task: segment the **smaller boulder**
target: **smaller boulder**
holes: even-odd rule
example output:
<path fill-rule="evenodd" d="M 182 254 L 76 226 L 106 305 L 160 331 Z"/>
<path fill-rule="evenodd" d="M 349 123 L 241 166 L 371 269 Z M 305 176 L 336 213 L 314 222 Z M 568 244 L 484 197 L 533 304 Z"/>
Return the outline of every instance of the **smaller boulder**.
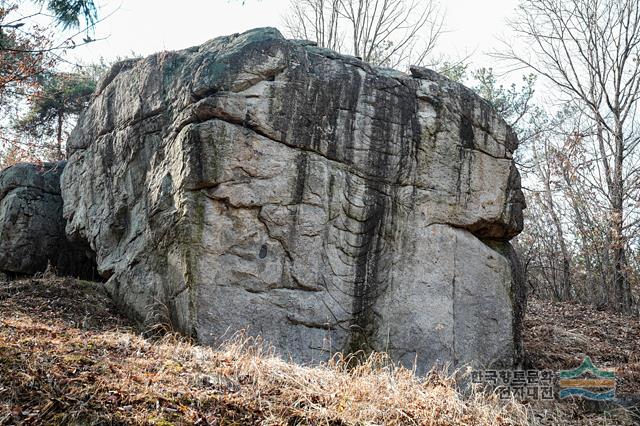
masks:
<path fill-rule="evenodd" d="M 60 178 L 66 162 L 53 162 L 37 164 L 22 163 L 10 167 L 0 172 L 0 273 L 11 275 L 32 275 L 39 272 L 44 272 L 50 264 L 59 274 L 88 279 L 97 278 L 95 266 L 95 255 L 85 243 L 74 243 L 67 240 L 65 233 L 65 222 L 62 216 L 62 198 L 60 194 Z"/>

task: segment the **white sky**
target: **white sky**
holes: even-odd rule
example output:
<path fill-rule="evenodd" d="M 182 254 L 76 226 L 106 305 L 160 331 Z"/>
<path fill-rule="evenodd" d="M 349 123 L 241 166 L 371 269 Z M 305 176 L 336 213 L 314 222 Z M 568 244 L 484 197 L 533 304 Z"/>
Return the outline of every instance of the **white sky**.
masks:
<path fill-rule="evenodd" d="M 133 52 L 144 56 L 161 50 L 175 50 L 199 44 L 214 37 L 240 32 L 257 27 L 271 26 L 279 28 L 284 32 L 282 17 L 289 5 L 289 0 L 245 0 L 244 6 L 241 0 L 184 0 L 174 1 L 142 0 L 97 0 L 100 16 L 105 19 L 98 24 L 95 36 L 108 38 L 74 50 L 71 55 L 84 63 L 93 62 L 102 57 L 108 60 L 129 56 Z M 506 32 L 505 19 L 511 15 L 517 4 L 517 0 L 440 0 L 440 4 L 446 9 L 445 25 L 448 31 L 443 35 L 439 43 L 439 52 L 451 57 L 460 58 L 474 53 L 470 59 L 474 66 L 497 66 L 484 53 L 499 46 L 497 38 Z"/>

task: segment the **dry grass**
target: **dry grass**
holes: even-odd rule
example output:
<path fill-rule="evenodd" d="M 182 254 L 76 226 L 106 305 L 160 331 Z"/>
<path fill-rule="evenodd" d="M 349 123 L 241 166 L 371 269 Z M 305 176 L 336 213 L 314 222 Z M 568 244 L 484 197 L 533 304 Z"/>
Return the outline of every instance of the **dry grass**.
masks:
<path fill-rule="evenodd" d="M 238 337 L 219 351 L 196 345 L 173 334 L 158 340 L 145 339 L 114 312 L 108 300 L 95 285 L 66 279 L 42 279 L 0 284 L 0 425 L 19 424 L 138 424 L 173 425 L 191 424 L 232 425 L 256 424 L 267 425 L 494 425 L 563 424 L 580 417 L 571 404 L 554 404 L 535 408 L 512 401 L 500 401 L 493 395 L 472 394 L 466 397 L 457 392 L 452 379 L 434 372 L 419 380 L 408 370 L 394 366 L 381 354 L 374 355 L 358 368 L 348 368 L 349 360 L 336 358 L 327 365 L 311 368 L 285 362 L 274 356 L 259 342 Z M 614 423 L 608 417 L 596 416 L 595 424 L 623 424 L 625 416 L 617 416 Z"/>
<path fill-rule="evenodd" d="M 395 367 L 383 355 L 374 355 L 364 364 L 354 369 L 347 368 L 348 360 L 337 358 L 327 365 L 311 368 L 284 362 L 265 350 L 263 345 L 250 339 L 236 339 L 219 351 L 197 345 L 176 336 L 167 336 L 160 340 L 150 341 L 133 332 L 110 308 L 107 300 L 88 284 L 63 279 L 33 280 L 4 284 L 0 291 L 0 396 L 0 424 L 24 423 L 29 424 L 271 424 L 366 425 L 370 424 L 471 425 L 527 425 L 527 414 L 522 405 L 479 396 L 464 398 L 454 389 L 452 380 L 434 373 L 419 381 L 409 370 Z"/>

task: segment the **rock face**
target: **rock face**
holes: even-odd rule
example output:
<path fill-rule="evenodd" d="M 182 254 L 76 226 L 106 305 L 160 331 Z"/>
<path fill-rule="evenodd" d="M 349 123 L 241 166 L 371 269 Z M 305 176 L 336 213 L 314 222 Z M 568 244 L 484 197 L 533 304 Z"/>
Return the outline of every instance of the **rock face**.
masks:
<path fill-rule="evenodd" d="M 62 198 L 60 194 L 60 178 L 65 162 L 36 164 L 18 164 L 0 172 L 0 272 L 21 275 L 29 275 L 44 271 L 50 263 L 60 274 L 88 278 L 96 275 L 91 253 L 84 244 L 69 242 L 65 235 L 65 224 L 62 214 Z"/>
<path fill-rule="evenodd" d="M 325 360 L 335 351 L 383 350 L 409 366 L 416 360 L 419 372 L 437 363 L 510 364 L 519 353 L 522 286 L 517 277 L 518 264 L 507 241 L 521 231 L 524 201 L 512 155 L 518 143 L 513 132 L 486 102 L 462 86 L 426 69 L 413 69 L 411 75 L 378 68 L 305 42 L 285 40 L 276 29 L 257 29 L 240 35 L 218 38 L 197 47 L 119 63 L 107 75 L 69 140 L 69 163 L 61 179 L 68 234 L 88 241 L 97 254 L 97 264 L 113 297 L 141 321 L 165 321 L 205 343 L 214 344 L 242 329 L 265 338 L 280 353 L 301 362 Z"/>

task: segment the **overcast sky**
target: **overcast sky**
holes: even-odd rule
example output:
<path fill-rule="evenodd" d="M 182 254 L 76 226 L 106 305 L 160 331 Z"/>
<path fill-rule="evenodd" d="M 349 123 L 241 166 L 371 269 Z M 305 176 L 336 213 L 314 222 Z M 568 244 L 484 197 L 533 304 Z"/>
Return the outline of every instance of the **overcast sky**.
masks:
<path fill-rule="evenodd" d="M 161 50 L 175 50 L 199 44 L 214 37 L 240 32 L 257 27 L 271 26 L 279 28 L 283 31 L 282 18 L 289 6 L 289 0 L 245 0 L 244 6 L 241 0 L 183 0 L 167 2 L 155 0 L 97 0 L 97 4 L 103 21 L 98 24 L 95 36 L 107 39 L 76 49 L 71 55 L 86 63 L 95 61 L 101 57 L 110 60 L 119 57 L 131 56 L 131 51 L 144 56 Z M 474 53 L 471 59 L 474 65 L 489 66 L 494 65 L 484 53 L 499 46 L 496 38 L 506 33 L 505 19 L 513 13 L 518 0 L 441 0 L 440 4 L 446 11 L 446 26 L 448 31 L 441 37 L 439 51 L 451 57 L 458 58 Z"/>

